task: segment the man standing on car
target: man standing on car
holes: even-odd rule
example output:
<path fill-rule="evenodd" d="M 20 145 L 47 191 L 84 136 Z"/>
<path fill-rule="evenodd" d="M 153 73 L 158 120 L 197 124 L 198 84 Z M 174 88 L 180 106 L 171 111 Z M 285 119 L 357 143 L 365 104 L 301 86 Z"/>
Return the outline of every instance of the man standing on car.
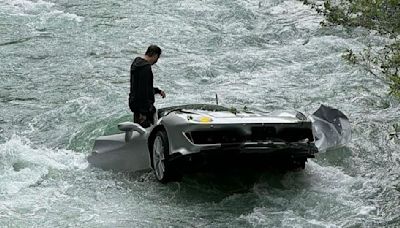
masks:
<path fill-rule="evenodd" d="M 161 48 L 155 45 L 150 45 L 145 53 L 144 57 L 136 57 L 131 65 L 130 72 L 130 83 L 129 106 L 131 110 L 134 114 L 134 122 L 139 124 L 143 127 L 146 128 L 153 124 L 153 117 L 156 110 L 154 106 L 155 99 L 154 96 L 156 94 L 160 94 L 165 99 L 165 92 L 156 87 L 153 87 L 153 75 L 151 65 L 155 64 L 158 60 L 161 54 Z"/>

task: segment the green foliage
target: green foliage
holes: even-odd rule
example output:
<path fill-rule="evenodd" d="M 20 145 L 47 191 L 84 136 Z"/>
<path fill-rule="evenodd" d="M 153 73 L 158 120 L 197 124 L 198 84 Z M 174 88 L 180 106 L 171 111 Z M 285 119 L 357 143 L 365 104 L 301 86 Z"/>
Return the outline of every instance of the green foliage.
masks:
<path fill-rule="evenodd" d="M 233 107 L 230 107 L 229 110 L 230 112 L 236 115 L 236 114 L 240 112 L 237 108 Z M 246 106 L 243 107 L 243 112 L 250 112 L 248 107 Z"/>
<path fill-rule="evenodd" d="M 389 138 L 392 139 L 399 139 L 400 131 L 400 124 L 398 123 L 394 123 L 396 124 L 392 124 L 389 128 Z"/>
<path fill-rule="evenodd" d="M 357 61 L 357 57 L 355 53 L 350 49 L 346 49 L 345 53 L 341 56 L 350 63 L 352 64 L 356 64 L 358 60 Z"/>
<path fill-rule="evenodd" d="M 390 83 L 390 90 L 391 94 L 395 96 L 400 98 L 400 42 L 398 41 L 394 43 L 386 46 L 385 46 L 383 55 L 385 58 L 380 65 L 383 73 L 388 77 L 389 77 Z"/>
<path fill-rule="evenodd" d="M 318 11 L 325 15 L 328 24 L 341 25 L 355 27 L 361 26 L 370 29 L 376 30 L 383 34 L 396 35 L 400 33 L 400 4 L 398 0 L 338 0 L 334 5 L 331 0 L 325 0 L 323 7 L 316 7 L 315 4 L 307 2 L 307 4 L 310 4 L 319 9 Z"/>
<path fill-rule="evenodd" d="M 386 35 L 393 40 L 391 43 L 385 46 L 382 50 L 374 52 L 369 48 L 358 54 L 349 49 L 343 54 L 343 58 L 347 60 L 349 63 L 361 65 L 372 74 L 377 75 L 372 69 L 372 65 L 380 67 L 381 72 L 389 82 L 390 86 L 390 93 L 400 99 L 400 36 L 400 0 L 338 0 L 334 3 L 330 0 L 325 0 L 323 5 L 318 5 L 308 0 L 302 0 L 305 4 L 309 5 L 325 16 L 326 20 L 320 24 L 325 26 L 336 25 L 340 25 L 348 27 L 363 27 L 372 30 L 378 31 L 381 35 Z"/>
<path fill-rule="evenodd" d="M 229 110 L 230 112 L 236 115 L 238 112 L 238 110 L 234 107 L 230 107 Z"/>

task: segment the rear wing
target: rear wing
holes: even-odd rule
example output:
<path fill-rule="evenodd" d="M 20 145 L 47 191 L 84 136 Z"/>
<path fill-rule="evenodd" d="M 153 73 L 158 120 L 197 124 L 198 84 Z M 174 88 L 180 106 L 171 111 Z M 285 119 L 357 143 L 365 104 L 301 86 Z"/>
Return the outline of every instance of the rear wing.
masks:
<path fill-rule="evenodd" d="M 326 150 L 346 145 L 351 141 L 351 126 L 349 120 L 346 115 L 337 109 L 327 106 L 321 105 L 319 109 L 310 116 L 312 123 L 312 128 L 315 139 L 315 144 L 319 151 L 326 151 Z"/>

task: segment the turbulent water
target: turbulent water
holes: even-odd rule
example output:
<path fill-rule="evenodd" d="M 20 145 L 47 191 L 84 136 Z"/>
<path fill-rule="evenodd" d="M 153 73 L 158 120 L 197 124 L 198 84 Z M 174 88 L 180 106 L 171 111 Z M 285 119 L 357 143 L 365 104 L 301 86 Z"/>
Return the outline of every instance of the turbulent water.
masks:
<path fill-rule="evenodd" d="M 43 0 L 0 0 L 0 227 L 152 227 L 156 226 L 205 227 L 400 227 L 400 142 L 392 132 L 391 126 L 399 122 L 399 104 L 387 95 L 387 87 L 382 80 L 344 62 L 341 56 L 346 47 L 361 51 L 367 44 L 382 45 L 383 40 L 360 29 L 350 30 L 338 27 L 324 28 L 318 23 L 324 19 L 308 7 L 295 0 L 182 0 L 123 1 Z M 248 107 L 259 110 L 296 109 L 310 114 L 322 104 L 336 107 L 348 115 L 353 129 L 353 140 L 347 147 L 321 153 L 307 163 L 304 172 L 245 174 L 237 176 L 194 175 L 185 177 L 182 183 L 159 184 L 151 172 L 135 176 L 89 168 L 86 158 L 97 136 L 114 132 L 116 123 L 132 118 L 127 103 L 129 87 L 129 67 L 133 58 L 143 53 L 149 44 L 157 44 L 163 48 L 162 56 L 154 69 L 155 83 L 166 91 L 167 99 L 157 98 L 157 107 L 190 103 L 213 103 L 216 92 L 222 104 L 229 107 Z"/>

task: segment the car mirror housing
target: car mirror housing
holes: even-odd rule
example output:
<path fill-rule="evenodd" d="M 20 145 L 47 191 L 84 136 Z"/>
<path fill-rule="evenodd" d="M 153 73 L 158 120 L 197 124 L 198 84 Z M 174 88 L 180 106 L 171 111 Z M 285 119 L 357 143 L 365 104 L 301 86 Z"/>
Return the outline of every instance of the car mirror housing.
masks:
<path fill-rule="evenodd" d="M 128 142 L 132 136 L 132 132 L 135 131 L 142 135 L 145 134 L 146 130 L 143 127 L 136 123 L 130 122 L 123 122 L 118 124 L 118 129 L 125 132 L 125 141 Z"/>

